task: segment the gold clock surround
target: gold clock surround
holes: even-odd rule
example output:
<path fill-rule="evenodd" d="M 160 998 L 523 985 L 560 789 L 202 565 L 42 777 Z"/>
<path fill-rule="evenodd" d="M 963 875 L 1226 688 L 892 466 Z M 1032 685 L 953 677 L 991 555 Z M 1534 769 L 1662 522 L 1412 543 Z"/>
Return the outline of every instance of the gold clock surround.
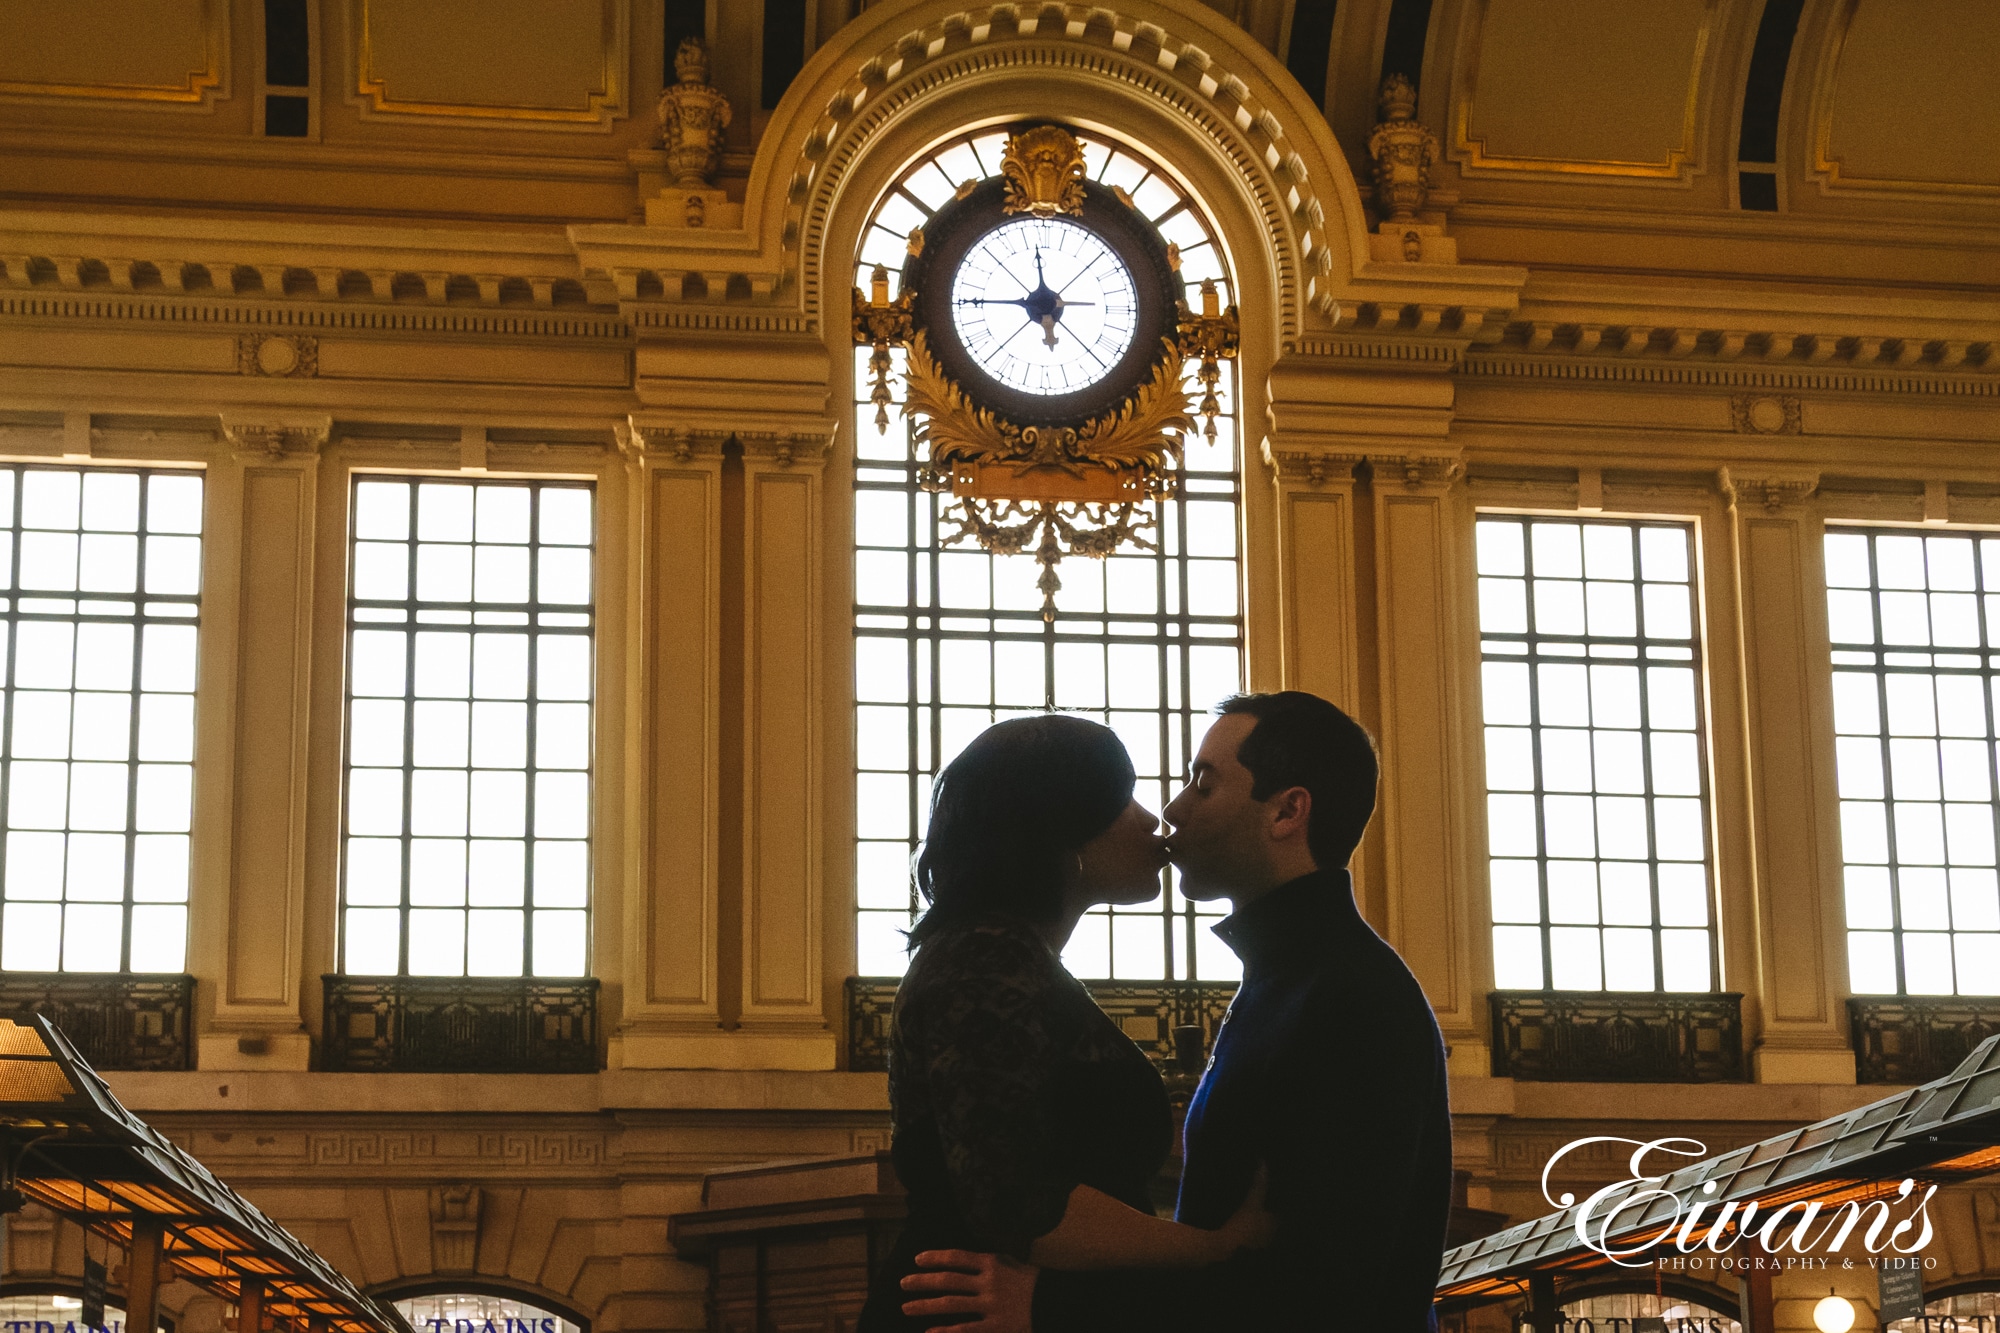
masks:
<path fill-rule="evenodd" d="M 915 313 L 916 288 L 907 286 L 890 301 L 885 270 L 876 269 L 869 293 L 853 289 L 854 341 L 870 346 L 877 431 L 887 431 L 891 345 L 907 348 L 903 408 L 928 456 L 919 478 L 925 489 L 950 493 L 955 502 L 945 516 L 959 527 L 946 542 L 971 541 L 990 553 L 1019 554 L 1034 545 L 1045 621 L 1054 619 L 1054 594 L 1062 587 L 1055 568 L 1066 554 L 1102 558 L 1125 546 L 1155 549 L 1144 533 L 1158 522 L 1147 507 L 1176 493 L 1183 432 L 1193 429 L 1192 407 L 1207 417 L 1213 438 L 1220 360 L 1235 357 L 1239 338 L 1237 309 L 1221 310 L 1213 283 L 1203 283 L 1203 309 L 1195 314 L 1180 300 L 1151 358 L 1151 372 L 1115 402 L 1076 424 L 1016 420 L 1021 414 L 998 409 L 940 364 Z M 1083 213 L 1087 173 L 1081 143 L 1061 125 L 1028 126 L 1010 134 L 1002 160 L 1002 214 L 1048 217 Z M 1186 388 L 1185 362 L 1200 356 L 1198 406 Z M 908 238 L 911 256 L 920 255 L 927 239 L 920 228 Z M 1178 270 L 1178 251 L 1161 241 L 1170 269 Z M 965 199 L 977 185 L 969 181 L 958 196 Z"/>

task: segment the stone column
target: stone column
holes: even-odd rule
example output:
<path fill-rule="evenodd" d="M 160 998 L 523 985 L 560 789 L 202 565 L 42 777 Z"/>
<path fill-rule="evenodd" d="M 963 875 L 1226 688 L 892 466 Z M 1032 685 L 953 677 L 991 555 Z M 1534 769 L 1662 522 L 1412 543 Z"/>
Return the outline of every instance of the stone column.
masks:
<path fill-rule="evenodd" d="M 613 1064 L 647 1067 L 710 1064 L 723 1037 L 718 957 L 720 678 L 723 436 L 717 432 L 687 432 L 636 415 L 619 435 L 628 467 L 626 778 L 626 892 L 623 938 L 625 986 Z"/>
<path fill-rule="evenodd" d="M 319 454 L 332 427 L 330 417 L 250 411 L 224 414 L 220 424 L 233 453 L 210 473 L 204 616 L 200 646 L 204 689 L 198 744 L 197 867 L 191 906 L 191 969 L 208 984 L 213 1004 L 197 1040 L 201 1069 L 309 1068 L 310 1044 L 302 1012 L 309 710 L 315 515 Z"/>
<path fill-rule="evenodd" d="M 1465 743 L 1469 619 L 1464 597 L 1462 510 L 1457 485 L 1463 466 L 1456 450 L 1433 446 L 1419 452 L 1371 453 L 1380 739 L 1383 761 L 1378 813 L 1388 892 L 1387 936 L 1422 983 L 1451 1052 L 1452 1072 L 1480 1077 L 1489 1074 L 1485 987 L 1474 937 L 1486 915 L 1471 899 L 1484 877 L 1474 874 L 1467 825 L 1472 756 Z"/>
<path fill-rule="evenodd" d="M 1758 968 L 1745 1017 L 1755 1079 L 1772 1083 L 1853 1083 L 1855 1070 L 1842 998 L 1846 990 L 1837 800 L 1833 769 L 1830 654 L 1825 617 L 1822 522 L 1807 501 L 1818 485 L 1818 473 L 1746 465 L 1723 469 L 1718 478 L 1730 515 L 1747 738 L 1746 752 Z"/>
<path fill-rule="evenodd" d="M 1356 602 L 1355 468 L 1362 455 L 1266 439 L 1265 459 L 1273 474 L 1276 493 L 1283 687 L 1316 693 L 1358 716 L 1362 711 Z"/>
<path fill-rule="evenodd" d="M 657 824 L 644 841 L 653 859 L 634 882 L 635 910 L 648 931 L 629 966 L 654 989 L 629 999 L 622 1062 L 631 1066 L 803 1070 L 832 1070 L 838 1045 L 827 1012 L 824 963 L 821 668 L 824 589 L 822 469 L 835 424 L 826 416 L 831 362 L 822 341 L 685 328 L 654 330 L 642 339 L 634 364 L 643 409 L 630 419 L 648 484 L 637 488 L 650 530 L 636 537 L 648 562 L 633 583 L 653 626 L 635 636 L 654 656 L 638 666 L 635 698 L 648 721 L 634 730 L 635 808 Z"/>
<path fill-rule="evenodd" d="M 744 806 L 741 1028 L 757 1040 L 760 1066 L 777 1068 L 833 1069 L 837 1044 L 825 1011 L 822 957 L 824 948 L 822 743 L 823 471 L 833 429 L 830 421 L 821 428 L 741 434 L 744 451 L 743 585 L 743 796 Z"/>

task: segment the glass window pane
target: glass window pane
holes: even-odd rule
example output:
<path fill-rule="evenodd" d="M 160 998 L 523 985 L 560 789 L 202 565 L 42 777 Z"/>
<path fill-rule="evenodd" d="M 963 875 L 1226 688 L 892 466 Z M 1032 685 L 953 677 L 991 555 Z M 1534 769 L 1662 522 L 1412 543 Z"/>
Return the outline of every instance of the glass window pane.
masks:
<path fill-rule="evenodd" d="M 1995 877 L 1994 703 L 2000 696 L 2000 658 L 1927 650 L 1977 647 L 1992 634 L 1981 615 L 2000 610 L 2000 561 L 1983 557 L 1995 543 L 1972 534 L 1845 529 L 1828 532 L 1824 541 L 1831 619 L 1854 628 L 1835 634 L 1834 704 L 1851 989 L 1860 994 L 1995 994 L 2000 924 L 2000 886 Z M 1879 624 L 1880 643 L 1866 630 Z"/>
<path fill-rule="evenodd" d="M 180 971 L 186 960 L 188 833 L 194 752 L 194 674 L 202 557 L 202 477 L 149 470 L 0 464 L 0 550 L 19 550 L 22 587 L 75 592 L 75 599 L 15 606 L 26 618 L 0 628 L 0 645 L 14 637 L 14 669 L 6 693 L 6 901 L 21 908 L 0 917 L 0 967 L 38 971 Z"/>
<path fill-rule="evenodd" d="M 350 719 L 344 927 L 347 970 L 435 975 L 581 975 L 587 966 L 590 799 L 593 491 L 580 484 L 440 479 L 411 482 L 372 479 L 355 482 L 354 586 L 350 590 Z M 420 630 L 390 631 L 367 622 L 387 601 Z M 529 862 L 528 837 L 540 838 Z M 415 566 L 414 581 L 395 572 Z"/>
<path fill-rule="evenodd" d="M 1482 697 L 1487 753 L 1489 884 L 1494 918 L 1496 982 L 1499 986 L 1632 989 L 1713 985 L 1712 942 L 1707 926 L 1706 793 L 1697 681 L 1691 525 L 1652 520 L 1534 519 L 1480 515 L 1474 523 L 1482 584 L 1519 584 L 1532 618 L 1516 613 L 1513 600 L 1481 591 Z"/>

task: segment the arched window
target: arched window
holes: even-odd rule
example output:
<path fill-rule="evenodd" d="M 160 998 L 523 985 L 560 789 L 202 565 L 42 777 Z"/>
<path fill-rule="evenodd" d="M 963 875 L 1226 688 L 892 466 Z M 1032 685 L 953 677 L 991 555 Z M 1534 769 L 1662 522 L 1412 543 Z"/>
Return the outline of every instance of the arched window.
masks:
<path fill-rule="evenodd" d="M 1633 1333 L 1633 1320 L 1645 1318 L 1662 1319 L 1667 1333 L 1743 1333 L 1736 1314 L 1704 1300 L 1705 1293 L 1693 1293 L 1666 1285 L 1656 1289 L 1650 1285 L 1644 1290 L 1603 1289 L 1563 1301 L 1561 1333 Z"/>
<path fill-rule="evenodd" d="M 418 1333 L 586 1333 L 586 1329 L 564 1315 L 535 1305 L 517 1297 L 473 1292 L 437 1292 L 394 1300 L 394 1306 Z"/>
<path fill-rule="evenodd" d="M 998 556 L 949 540 L 957 525 L 940 519 L 948 500 L 918 486 L 919 457 L 897 400 L 882 430 L 869 397 L 868 348 L 856 349 L 855 563 L 858 973 L 899 976 L 906 963 L 901 934 L 917 912 L 909 865 L 924 829 L 932 776 L 976 734 L 997 720 L 1052 708 L 1076 711 L 1110 725 L 1124 739 L 1140 776 L 1139 798 L 1157 812 L 1172 795 L 1219 699 L 1241 688 L 1243 635 L 1239 577 L 1240 451 L 1233 362 L 1225 362 L 1215 437 L 1187 436 L 1179 494 L 1158 507 L 1155 551 L 1126 549 L 1104 560 L 1072 558 L 1061 563 L 1056 615 L 1045 623 L 1034 555 Z M 1077 927 L 1064 960 L 1079 977 L 1143 980 L 1234 978 L 1237 960 L 1209 933 L 1210 905 L 1189 903 L 1165 881 L 1162 896 L 1146 906 L 1094 911 Z M 920 226 L 966 182 L 998 175 L 1005 132 L 993 129 L 954 139 L 910 167 L 884 195 L 861 241 L 855 280 L 865 291 L 875 264 L 899 272 L 911 228 Z M 1214 278 L 1225 304 L 1235 301 L 1226 259 L 1198 205 L 1157 163 L 1128 146 L 1081 134 L 1089 175 L 1124 191 L 1179 251 L 1181 276 L 1191 284 Z M 894 350 L 892 386 L 900 390 L 904 353 Z"/>
<path fill-rule="evenodd" d="M 84 1323 L 82 1298 L 77 1289 L 55 1290 L 52 1283 L 50 1289 L 37 1291 L 12 1290 L 0 1295 L 0 1327 L 19 1326 L 25 1333 L 94 1333 L 126 1333 L 123 1307 L 107 1303 L 100 1324 Z M 159 1333 L 174 1333 L 177 1321 L 162 1311 L 158 1323 Z"/>
<path fill-rule="evenodd" d="M 1991 1333 L 2000 1328 L 2000 1291 L 1989 1287 L 1933 1296 L 1925 1302 L 1923 1317 L 1892 1321 L 1883 1326 L 1889 1333 Z"/>

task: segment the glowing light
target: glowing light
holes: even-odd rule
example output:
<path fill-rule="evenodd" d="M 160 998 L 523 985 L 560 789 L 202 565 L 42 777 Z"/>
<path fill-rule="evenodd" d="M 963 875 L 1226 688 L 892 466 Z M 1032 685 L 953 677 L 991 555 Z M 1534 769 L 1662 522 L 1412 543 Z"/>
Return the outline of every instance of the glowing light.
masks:
<path fill-rule="evenodd" d="M 1853 1304 L 1843 1297 L 1831 1293 L 1815 1305 L 1812 1314 L 1814 1324 L 1821 1333 L 1847 1333 L 1855 1323 L 1856 1313 Z"/>

